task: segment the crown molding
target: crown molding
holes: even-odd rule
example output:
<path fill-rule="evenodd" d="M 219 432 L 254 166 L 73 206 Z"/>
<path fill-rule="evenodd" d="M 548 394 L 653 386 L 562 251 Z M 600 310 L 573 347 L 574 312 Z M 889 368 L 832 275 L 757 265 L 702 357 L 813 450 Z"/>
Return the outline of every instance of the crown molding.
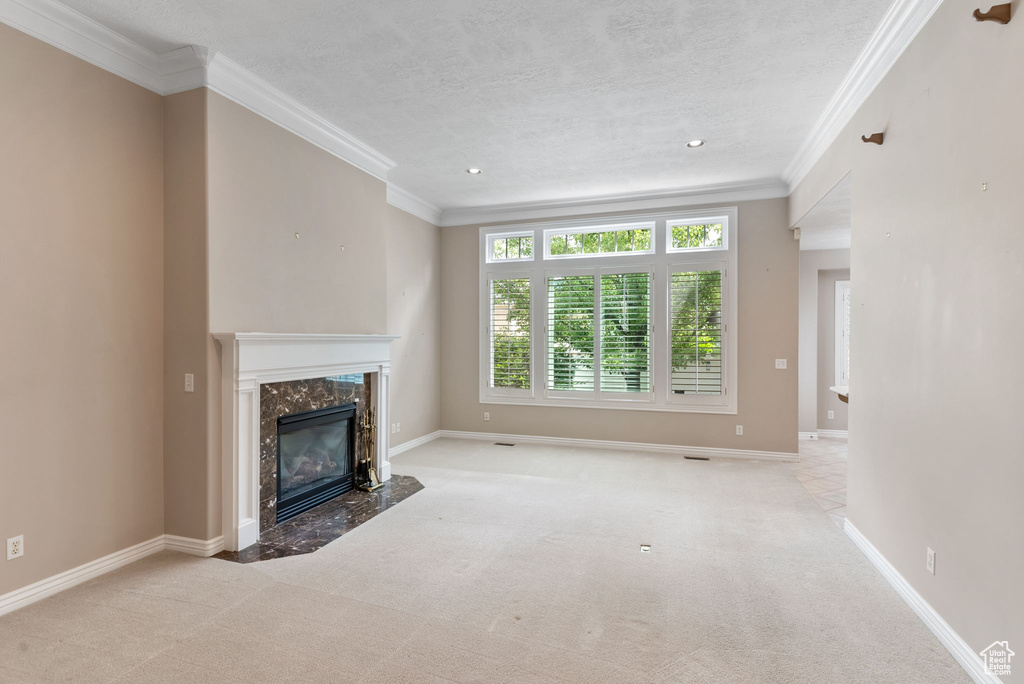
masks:
<path fill-rule="evenodd" d="M 387 203 L 422 219 L 436 226 L 440 225 L 443 211 L 439 207 L 408 191 L 389 182 L 387 186 Z"/>
<path fill-rule="evenodd" d="M 811 132 L 782 174 L 790 192 L 802 181 L 866 100 L 939 7 L 943 0 L 895 0 L 877 29 L 815 124 Z"/>
<path fill-rule="evenodd" d="M 206 69 L 206 86 L 215 91 L 370 174 L 385 181 L 390 170 L 395 167 L 396 163 L 292 98 L 223 55 L 218 53 L 212 56 Z"/>
<path fill-rule="evenodd" d="M 80 13 L 52 0 L 0 0 L 0 21 L 101 68 L 161 95 L 167 95 L 206 86 L 339 158 L 382 180 L 396 164 L 390 159 L 223 55 L 199 46 L 187 46 L 159 55 L 139 45 Z"/>
<path fill-rule="evenodd" d="M 161 92 L 163 79 L 157 55 L 152 52 L 80 13 L 52 0 L 0 0 L 0 21 L 92 64 L 155 92 Z"/>
<path fill-rule="evenodd" d="M 781 198 L 789 195 L 787 184 L 773 178 L 754 181 L 703 186 L 665 191 L 619 194 L 567 200 L 555 200 L 448 209 L 442 211 L 440 226 L 456 226 L 472 224 L 486 224 L 557 218 L 624 211 L 640 211 L 725 202 L 733 202 Z"/>

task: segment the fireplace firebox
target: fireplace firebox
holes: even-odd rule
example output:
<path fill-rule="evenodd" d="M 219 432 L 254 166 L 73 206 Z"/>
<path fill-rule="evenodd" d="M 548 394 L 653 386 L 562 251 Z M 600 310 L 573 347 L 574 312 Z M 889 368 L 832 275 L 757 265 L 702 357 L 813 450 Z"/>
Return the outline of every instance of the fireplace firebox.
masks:
<path fill-rule="evenodd" d="M 317 410 L 281 416 L 277 418 L 278 440 L 277 523 L 282 522 L 352 489 L 354 484 L 356 404 L 347 404 Z"/>

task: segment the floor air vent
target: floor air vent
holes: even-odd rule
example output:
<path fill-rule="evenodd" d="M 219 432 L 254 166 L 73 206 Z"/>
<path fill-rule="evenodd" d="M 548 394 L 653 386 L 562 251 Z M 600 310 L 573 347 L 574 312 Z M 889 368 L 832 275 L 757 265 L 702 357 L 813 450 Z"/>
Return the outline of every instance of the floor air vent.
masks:
<path fill-rule="evenodd" d="M 709 461 L 711 459 L 708 457 L 686 456 L 683 457 L 687 460 Z"/>
<path fill-rule="evenodd" d="M 499 442 L 497 443 L 493 443 L 497 446 L 513 447 L 516 444 Z"/>

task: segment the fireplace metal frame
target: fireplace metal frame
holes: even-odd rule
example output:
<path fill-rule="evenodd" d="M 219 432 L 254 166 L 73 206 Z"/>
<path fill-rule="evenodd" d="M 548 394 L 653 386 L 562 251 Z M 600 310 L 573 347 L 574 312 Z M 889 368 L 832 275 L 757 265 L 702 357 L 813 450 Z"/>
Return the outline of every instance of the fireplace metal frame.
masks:
<path fill-rule="evenodd" d="M 357 405 L 353 403 L 280 416 L 276 419 L 278 436 L 277 453 L 278 460 L 276 523 L 279 524 L 353 489 L 355 485 L 356 456 L 356 432 L 358 425 L 356 421 Z M 281 448 L 280 435 L 340 420 L 349 418 L 349 426 L 347 436 L 348 443 L 349 471 L 348 475 L 310 490 L 282 507 Z"/>

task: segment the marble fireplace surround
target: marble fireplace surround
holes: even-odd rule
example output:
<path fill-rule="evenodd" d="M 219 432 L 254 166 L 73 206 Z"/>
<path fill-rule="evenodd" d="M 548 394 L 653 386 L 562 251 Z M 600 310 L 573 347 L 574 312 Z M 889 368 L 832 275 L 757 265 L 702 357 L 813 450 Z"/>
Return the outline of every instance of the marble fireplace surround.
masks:
<path fill-rule="evenodd" d="M 391 478 L 391 466 L 387 458 L 389 414 L 390 344 L 398 336 L 253 333 L 219 333 L 213 335 L 220 342 L 222 369 L 222 525 L 226 551 L 239 551 L 257 542 L 260 534 L 260 385 L 268 383 L 302 380 L 363 373 L 370 374 L 370 394 L 376 406 L 378 430 L 374 463 L 382 482 Z"/>

